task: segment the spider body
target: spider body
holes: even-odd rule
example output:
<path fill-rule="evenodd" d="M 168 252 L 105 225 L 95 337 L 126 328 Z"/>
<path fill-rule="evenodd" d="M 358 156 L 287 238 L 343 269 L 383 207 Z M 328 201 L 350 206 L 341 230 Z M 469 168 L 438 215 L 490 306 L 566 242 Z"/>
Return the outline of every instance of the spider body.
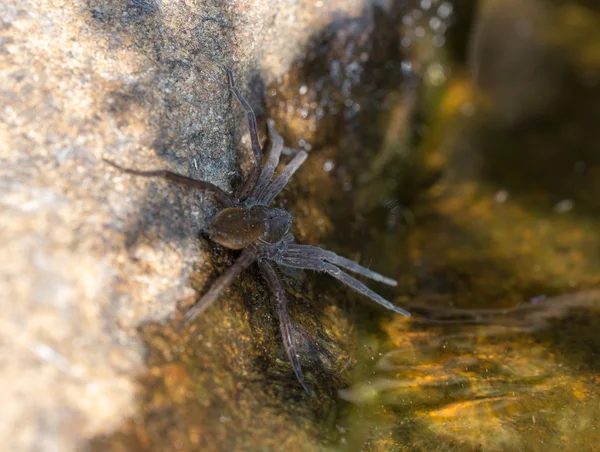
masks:
<path fill-rule="evenodd" d="M 245 180 L 237 196 L 231 196 L 213 184 L 184 176 L 167 170 L 141 171 L 125 168 L 105 159 L 111 165 L 126 173 L 146 177 L 161 177 L 173 182 L 195 188 L 211 194 L 222 208 L 210 222 L 207 231 L 211 240 L 229 249 L 242 251 L 235 263 L 222 275 L 216 279 L 208 290 L 185 315 L 181 326 L 191 322 L 214 302 L 242 271 L 256 262 L 278 303 L 280 324 L 283 342 L 297 379 L 309 394 L 312 394 L 305 382 L 294 344 L 286 294 L 276 266 L 313 270 L 326 273 L 383 306 L 400 314 L 410 316 L 408 312 L 394 305 L 342 270 L 345 269 L 357 274 L 391 286 L 398 285 L 395 281 L 334 253 L 314 246 L 296 244 L 291 233 L 292 217 L 285 210 L 269 207 L 276 196 L 280 193 L 296 170 L 300 167 L 307 157 L 307 152 L 299 151 L 277 176 L 273 178 L 283 147 L 283 139 L 275 130 L 272 121 L 267 121 L 271 146 L 264 162 L 262 150 L 259 143 L 256 120 L 253 110 L 235 86 L 232 71 L 225 67 L 230 88 L 244 108 L 248 119 L 254 159 L 254 166 Z"/>
<path fill-rule="evenodd" d="M 257 240 L 272 244 L 279 243 L 289 231 L 292 224 L 291 216 L 285 211 L 281 209 L 272 209 L 261 206 L 254 206 L 249 208 L 243 207 L 232 207 L 224 209 L 215 215 L 208 228 L 208 234 L 211 240 L 227 248 L 235 250 L 245 248 Z"/>

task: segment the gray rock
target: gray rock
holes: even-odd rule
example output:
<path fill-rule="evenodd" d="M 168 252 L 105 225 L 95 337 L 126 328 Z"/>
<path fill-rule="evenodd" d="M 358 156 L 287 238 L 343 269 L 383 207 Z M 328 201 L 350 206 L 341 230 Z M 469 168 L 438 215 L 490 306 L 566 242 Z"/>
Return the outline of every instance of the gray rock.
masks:
<path fill-rule="evenodd" d="M 210 181 L 229 191 L 240 175 L 238 158 L 248 143 L 242 112 L 233 103 L 217 61 L 233 68 L 241 89 L 260 115 L 264 84 L 269 84 L 285 73 L 311 34 L 329 20 L 328 12 L 349 13 L 362 10 L 362 1 L 322 2 L 318 9 L 309 0 L 223 1 L 93 0 L 39 2 L 32 0 L 9 0 L 0 5 L 0 81 L 2 101 L 0 117 L 0 290 L 3 305 L 0 320 L 0 397 L 2 401 L 0 439 L 5 450 L 68 451 L 78 447 L 84 438 L 110 431 L 135 412 L 136 376 L 143 372 L 144 349 L 135 331 L 141 323 L 165 321 L 175 310 L 177 301 L 194 296 L 188 279 L 194 263 L 208 261 L 208 244 L 196 238 L 214 209 L 211 199 L 159 181 L 135 178 L 120 174 L 102 162 L 102 156 L 139 169 L 163 167 Z"/>

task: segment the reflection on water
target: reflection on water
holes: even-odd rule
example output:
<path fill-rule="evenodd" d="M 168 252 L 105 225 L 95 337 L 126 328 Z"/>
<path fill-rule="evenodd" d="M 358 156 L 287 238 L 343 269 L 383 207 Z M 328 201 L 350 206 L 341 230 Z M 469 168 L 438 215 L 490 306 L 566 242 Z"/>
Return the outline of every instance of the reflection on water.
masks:
<path fill-rule="evenodd" d="M 532 302 L 510 309 L 485 309 L 481 310 L 413 308 L 422 314 L 412 323 L 393 322 L 387 327 L 390 334 L 402 337 L 402 344 L 378 357 L 369 377 L 340 392 L 342 398 L 357 406 L 368 407 L 360 412 L 369 413 L 371 428 L 362 430 L 351 442 L 381 445 L 388 441 L 399 446 L 403 438 L 420 435 L 419 441 L 411 446 L 410 450 L 565 450 L 588 450 L 586 442 L 600 439 L 600 433 L 595 428 L 600 415 L 599 377 L 595 371 L 598 367 L 593 353 L 577 368 L 568 365 L 569 357 L 562 354 L 576 353 L 593 344 L 571 343 L 572 349 L 560 350 L 567 344 L 548 343 L 548 337 L 558 334 L 562 321 L 577 323 L 578 313 L 585 312 L 587 316 L 600 314 L 600 291 L 592 290 Z M 377 419 L 383 411 L 387 416 Z M 377 433 L 376 424 L 382 427 Z"/>

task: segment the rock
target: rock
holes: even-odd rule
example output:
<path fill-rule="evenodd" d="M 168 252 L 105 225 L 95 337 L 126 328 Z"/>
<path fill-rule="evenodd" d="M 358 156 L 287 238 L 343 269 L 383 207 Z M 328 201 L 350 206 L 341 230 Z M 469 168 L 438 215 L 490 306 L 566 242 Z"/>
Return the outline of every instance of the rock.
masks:
<path fill-rule="evenodd" d="M 233 68 L 239 86 L 260 117 L 266 115 L 262 103 L 265 88 L 286 73 L 314 34 L 341 17 L 355 17 L 365 14 L 363 1 L 314 2 L 306 0 L 231 1 L 111 0 L 47 1 L 9 0 L 0 6 L 0 34 L 2 105 L 0 165 L 0 291 L 3 295 L 0 335 L 2 420 L 0 438 L 7 451 L 74 451 L 95 434 L 108 434 L 140 408 L 135 402 L 141 376 L 155 369 L 173 401 L 188 399 L 187 387 L 210 398 L 238 385 L 231 371 L 221 370 L 213 384 L 203 375 L 187 375 L 203 367 L 196 361 L 188 368 L 166 363 L 171 357 L 168 346 L 159 367 L 144 368 L 145 347 L 136 329 L 146 324 L 142 338 L 152 343 L 151 357 L 159 348 L 162 334 L 180 346 L 170 329 L 156 333 L 176 312 L 177 302 L 191 304 L 195 295 L 192 285 L 202 288 L 213 273 L 209 252 L 213 245 L 197 237 L 216 208 L 209 197 L 160 181 L 125 176 L 101 161 L 104 157 L 137 169 L 166 168 L 211 182 L 228 191 L 240 180 L 240 165 L 245 168 L 249 141 L 242 113 L 228 91 L 221 63 Z M 274 320 L 251 320 L 231 342 L 229 353 L 253 351 L 259 358 L 265 354 L 259 347 L 278 343 Z M 321 349 L 330 351 L 342 336 L 343 321 L 331 306 L 319 320 L 324 326 Z M 276 443 L 289 428 L 297 432 L 289 438 L 305 438 L 308 433 L 281 414 L 273 415 L 283 433 L 270 439 Z M 216 349 L 230 330 L 227 317 L 216 330 L 204 332 Z M 268 394 L 251 404 L 253 393 L 243 392 L 247 416 L 275 396 Z M 256 373 L 253 356 L 241 359 L 236 371 Z M 323 367 L 340 370 L 349 357 L 341 352 Z M 279 359 L 285 378 L 296 384 L 286 362 Z M 240 303 L 239 294 L 226 304 L 226 310 Z M 179 358 L 186 360 L 193 352 L 193 342 Z M 307 420 L 312 409 L 303 407 L 299 416 Z M 260 334 L 265 323 L 274 329 Z M 220 323 L 218 312 L 208 319 Z M 232 313 L 242 314 L 247 305 Z M 145 399 L 153 407 L 151 394 Z"/>

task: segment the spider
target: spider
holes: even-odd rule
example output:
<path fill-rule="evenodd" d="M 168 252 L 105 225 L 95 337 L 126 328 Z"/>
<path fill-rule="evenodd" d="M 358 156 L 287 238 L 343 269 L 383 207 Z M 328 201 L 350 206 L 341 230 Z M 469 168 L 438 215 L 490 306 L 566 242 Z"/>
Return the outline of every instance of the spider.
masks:
<path fill-rule="evenodd" d="M 104 161 L 119 170 L 133 175 L 147 177 L 159 177 L 209 193 L 222 208 L 213 218 L 207 228 L 209 238 L 218 244 L 233 250 L 242 250 L 241 254 L 230 268 L 213 282 L 209 289 L 186 313 L 181 323 L 181 328 L 195 319 L 213 303 L 225 289 L 229 287 L 237 276 L 252 264 L 257 263 L 266 282 L 275 296 L 279 306 L 279 317 L 282 339 L 296 377 L 308 394 L 312 394 L 305 381 L 294 344 L 285 288 L 278 273 L 277 266 L 312 270 L 326 273 L 388 309 L 408 317 L 410 313 L 394 305 L 342 270 L 345 269 L 357 274 L 391 286 L 397 286 L 396 281 L 364 267 L 353 261 L 318 247 L 294 243 L 294 237 L 290 232 L 292 221 L 290 214 L 283 209 L 268 207 L 307 158 L 306 151 L 299 151 L 273 180 L 283 147 L 283 139 L 275 130 L 273 121 L 267 121 L 271 147 L 263 164 L 263 153 L 259 142 L 256 118 L 252 108 L 236 87 L 232 71 L 225 67 L 229 89 L 236 97 L 246 112 L 253 154 L 253 166 L 236 194 L 230 195 L 218 187 L 208 182 L 194 179 L 166 170 L 142 171 L 126 168 L 106 159 Z"/>

